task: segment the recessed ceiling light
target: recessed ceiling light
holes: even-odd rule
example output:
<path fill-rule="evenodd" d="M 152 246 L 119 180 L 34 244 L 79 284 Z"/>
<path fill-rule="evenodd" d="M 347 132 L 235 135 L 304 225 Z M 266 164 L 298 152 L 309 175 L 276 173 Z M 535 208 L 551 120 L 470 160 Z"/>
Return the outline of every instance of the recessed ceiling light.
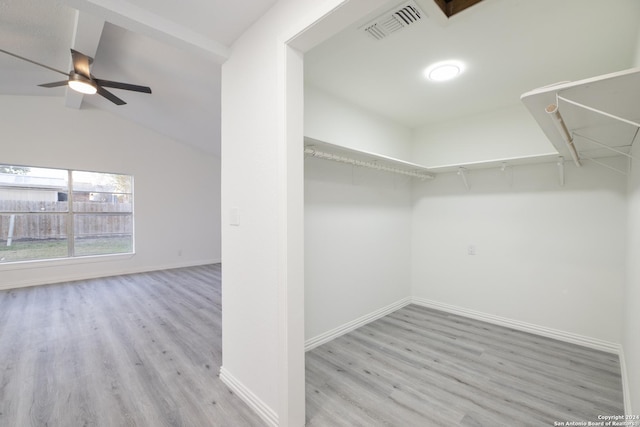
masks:
<path fill-rule="evenodd" d="M 444 61 L 433 64 L 426 69 L 424 73 L 426 77 L 430 80 L 434 81 L 439 82 L 450 80 L 456 77 L 464 71 L 464 64 L 459 61 Z"/>

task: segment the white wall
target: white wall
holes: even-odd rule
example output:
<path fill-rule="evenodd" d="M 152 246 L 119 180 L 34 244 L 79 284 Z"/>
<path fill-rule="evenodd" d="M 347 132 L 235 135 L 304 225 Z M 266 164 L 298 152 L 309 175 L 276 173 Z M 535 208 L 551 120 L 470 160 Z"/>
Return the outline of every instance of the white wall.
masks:
<path fill-rule="evenodd" d="M 621 341 L 622 317 L 598 308 L 601 303 L 620 304 L 624 277 L 626 202 L 624 177 L 591 163 L 578 170 L 566 162 L 566 186 L 560 187 L 556 163 L 510 167 L 505 175 L 498 169 L 470 171 L 471 191 L 467 193 L 460 177 L 454 174 L 439 174 L 434 181 L 414 182 L 412 207 L 406 206 L 406 189 L 383 174 L 315 159 L 307 159 L 305 177 L 305 337 L 311 340 L 400 299 L 411 296 L 614 344 Z M 553 153 L 553 148 L 524 108 L 517 107 L 417 130 L 413 145 L 412 162 L 441 165 Z M 406 141 L 412 132 L 311 87 L 305 86 L 305 136 L 390 155 L 397 141 Z M 402 142 L 394 155 L 405 155 L 407 144 Z M 468 245 L 475 245 L 479 255 L 467 256 Z M 412 290 L 403 286 L 410 269 Z M 412 212 L 412 224 L 405 224 L 407 212 Z M 365 262 L 385 256 L 389 262 Z M 396 277 L 397 285 L 388 284 Z M 411 250 L 401 249 L 407 243 Z M 404 262 L 402 256 L 412 257 Z"/>
<path fill-rule="evenodd" d="M 624 297 L 624 317 L 623 346 L 625 357 L 630 396 L 630 407 L 626 408 L 628 414 L 638 414 L 640 410 L 640 341 L 637 334 L 640 329 L 640 265 L 638 261 L 640 256 L 640 165 L 637 160 L 633 163 L 628 182 L 628 242 L 627 265 L 627 280 Z M 640 68 L 640 30 L 639 28 L 635 62 L 635 66 Z M 636 142 L 633 147 L 633 154 L 636 159 L 640 158 L 640 148 Z"/>
<path fill-rule="evenodd" d="M 304 136 L 310 138 L 354 149 L 376 153 L 407 161 L 410 159 L 413 136 L 413 131 L 386 118 L 348 103 L 324 92 L 309 84 L 305 85 L 304 102 L 305 115 L 304 120 Z"/>
<path fill-rule="evenodd" d="M 628 193 L 628 240 L 627 269 L 628 276 L 624 296 L 624 319 L 623 344 L 631 402 L 631 407 L 627 408 L 627 414 L 637 414 L 640 410 L 640 339 L 638 338 L 640 329 L 640 262 L 637 262 L 640 258 L 640 164 L 636 161 L 633 165 L 629 178 Z M 636 143 L 632 151 L 637 160 L 640 155 L 640 149 Z"/>
<path fill-rule="evenodd" d="M 503 109 L 435 124 L 424 125 L 415 130 L 411 161 L 431 168 L 453 165 L 498 160 L 520 157 L 537 156 L 558 153 L 522 104 Z"/>
<path fill-rule="evenodd" d="M 293 181 L 302 187 L 302 166 L 298 175 L 288 176 L 287 128 L 282 124 L 289 94 L 281 82 L 288 72 L 284 35 L 302 14 L 300 7 L 309 7 L 309 1 L 294 3 L 280 1 L 234 43 L 231 55 L 222 68 L 222 247 L 223 359 L 221 378 L 249 403 L 258 414 L 271 425 L 302 424 L 288 419 L 289 402 L 296 414 L 294 418 L 304 419 L 303 321 L 291 323 L 291 331 L 300 330 L 298 356 L 290 359 L 288 354 L 289 332 L 281 330 L 289 309 L 303 311 L 302 302 L 290 302 L 286 294 L 288 282 L 288 237 L 287 210 L 281 207 L 289 202 L 289 183 Z M 302 108 L 302 60 L 291 59 L 293 76 L 300 72 L 300 78 L 291 78 L 291 102 Z M 289 398 L 288 375 L 296 376 L 295 395 Z M 302 110 L 286 118 L 302 127 Z M 302 161 L 302 131 L 296 144 L 300 166 Z M 231 225 L 231 210 L 239 212 L 239 225 Z M 302 271 L 302 267 L 291 258 L 290 265 Z M 299 208 L 302 212 L 302 192 L 300 187 Z M 301 230 L 291 230 L 292 234 L 303 235 Z M 290 202 L 295 205 L 296 191 Z M 290 288 L 303 285 L 294 282 Z"/>
<path fill-rule="evenodd" d="M 272 104 L 267 109 L 265 99 L 277 100 L 277 46 L 263 16 L 259 23 L 242 36 L 234 46 L 231 57 L 222 67 L 222 191 L 222 250 L 224 267 L 222 273 L 223 333 L 223 368 L 259 399 L 271 418 L 276 417 L 279 403 L 278 382 L 278 199 L 278 109 Z M 237 209 L 240 221 L 238 226 L 230 225 L 230 209 Z M 260 35 L 268 33 L 270 45 Z"/>
<path fill-rule="evenodd" d="M 297 46 L 310 46 L 315 42 L 320 42 L 382 4 L 385 0 L 280 0 L 234 43 L 230 57 L 222 69 L 222 177 L 223 329 L 223 367 L 220 374 L 270 425 L 304 425 L 304 389 L 303 210 L 303 93 L 302 58 L 286 46 L 287 41 L 295 39 Z M 236 207 L 240 214 L 240 226 L 229 225 L 229 212 Z M 316 21 L 338 9 L 321 24 Z"/>
<path fill-rule="evenodd" d="M 305 340 L 321 339 L 324 334 L 333 335 L 334 330 L 408 297 L 410 293 L 410 179 L 392 174 L 311 158 L 307 158 L 305 165 Z M 402 159 L 409 161 L 413 132 L 408 128 L 328 94 L 313 86 L 305 85 L 304 102 L 305 111 L 304 136 L 325 142 Z"/>
<path fill-rule="evenodd" d="M 295 242 L 302 233 L 296 214 L 304 205 L 295 186 L 303 180 L 294 162 L 302 162 L 302 155 L 295 161 L 296 146 L 302 143 L 302 133 L 290 132 L 302 119 L 302 114 L 289 111 L 290 102 L 297 103 L 302 99 L 301 60 L 294 59 L 283 45 L 307 28 L 319 28 L 315 21 L 333 9 L 339 10 L 332 15 L 351 14 L 352 22 L 385 2 L 376 0 L 281 0 L 234 43 L 230 59 L 223 66 L 222 89 L 222 155 L 224 162 L 222 169 L 223 265 L 223 339 L 224 375 L 227 380 L 237 380 L 233 389 L 245 392 L 241 396 L 256 409 L 262 409 L 272 425 L 304 425 L 304 372 L 299 371 L 304 334 L 294 336 L 302 322 L 300 316 L 304 310 L 299 291 L 302 285 L 297 276 L 301 270 L 293 251 L 304 252 Z M 619 203 L 609 190 L 602 190 L 607 195 L 601 201 L 613 203 L 609 216 L 613 217 Z M 240 214 L 240 226 L 230 226 L 228 213 L 237 207 Z M 621 304 L 619 284 L 622 279 L 617 277 L 613 285 L 614 300 Z M 606 325 L 594 332 L 609 336 L 609 331 Z M 585 204 L 592 208 L 596 203 L 587 196 Z M 606 268 L 611 267 L 610 259 L 604 255 Z M 603 246 L 614 245 L 604 236 Z M 600 295 L 596 289 L 580 290 Z M 615 273 L 603 274 L 611 280 Z M 294 215 L 294 221 L 288 222 L 288 215 Z M 283 380 L 288 374 L 294 381 Z"/>
<path fill-rule="evenodd" d="M 506 174 L 498 169 L 470 170 L 468 178 L 472 189 L 467 192 L 461 178 L 455 174 L 439 174 L 434 181 L 413 182 L 412 206 L 406 207 L 406 188 L 378 173 L 316 159 L 307 159 L 305 174 L 305 337 L 312 340 L 405 297 L 412 296 L 422 301 L 517 324 L 541 332 L 615 350 L 622 341 L 624 328 L 630 379 L 638 379 L 638 343 L 632 337 L 639 325 L 638 312 L 640 269 L 629 267 L 626 319 L 620 309 L 625 299 L 627 210 L 626 179 L 622 176 L 588 161 L 580 170 L 565 161 L 565 186 L 561 188 L 556 163 L 508 167 Z M 355 148 L 404 158 L 413 162 L 436 166 L 478 162 L 515 157 L 553 154 L 554 149 L 526 110 L 519 106 L 416 130 L 409 157 L 405 156 L 407 144 L 392 145 L 410 135 L 410 131 L 336 99 L 312 87 L 305 86 L 305 135 Z M 640 232 L 635 230 L 633 202 L 629 212 L 631 235 L 638 239 L 630 242 L 630 266 L 640 251 Z M 636 205 L 640 212 L 640 171 L 631 180 L 638 187 Z M 411 289 L 403 287 L 407 267 L 411 272 Z M 627 165 L 622 159 L 608 159 L 623 170 Z M 406 236 L 410 236 L 410 251 L 401 249 Z M 477 255 L 467 255 L 469 245 L 475 246 Z M 411 211 L 411 226 L 401 224 Z M 392 254 L 412 257 L 408 263 Z M 405 137 L 392 139 L 395 130 Z M 350 120 L 332 116 L 335 111 Z M 379 262 L 381 256 L 393 262 Z M 388 285 L 395 276 L 397 285 Z"/>
<path fill-rule="evenodd" d="M 460 177 L 453 173 L 440 175 L 433 182 L 415 183 L 412 235 L 412 283 L 414 296 L 462 308 L 595 339 L 608 343 L 621 343 L 623 290 L 625 274 L 626 216 L 626 184 L 623 176 L 596 165 L 587 163 L 580 170 L 566 162 L 566 185 L 560 188 L 556 164 L 517 166 L 508 171 L 512 174 L 512 182 L 498 169 L 474 170 L 469 174 L 470 191 L 466 192 Z M 476 255 L 468 255 L 469 245 L 475 245 Z"/>
<path fill-rule="evenodd" d="M 0 288 L 33 285 L 103 276 L 216 262 L 220 262 L 220 158 L 196 150 L 108 113 L 94 108 L 70 109 L 65 107 L 61 97 L 40 97 L 0 96 L 0 126 L 2 130 L 1 157 L 2 163 L 132 174 L 135 181 L 135 232 L 136 254 L 132 256 L 119 256 L 113 259 L 95 258 L 91 263 L 81 260 L 29 263 L 20 266 L 0 265 Z"/>
<path fill-rule="evenodd" d="M 409 178 L 309 157 L 305 162 L 305 338 L 309 340 L 408 297 L 410 293 L 411 199 Z"/>

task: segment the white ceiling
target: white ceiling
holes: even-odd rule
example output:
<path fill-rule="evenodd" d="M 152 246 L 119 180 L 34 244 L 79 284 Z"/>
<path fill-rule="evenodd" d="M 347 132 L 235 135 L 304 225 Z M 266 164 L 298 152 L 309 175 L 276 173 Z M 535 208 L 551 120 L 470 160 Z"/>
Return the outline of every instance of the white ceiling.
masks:
<path fill-rule="evenodd" d="M 627 68 L 632 65 L 640 24 L 640 3 L 636 0 L 485 0 L 448 20 L 431 0 L 416 0 L 428 18 L 381 41 L 371 40 L 354 25 L 305 55 L 305 77 L 307 82 L 347 100 L 412 127 L 516 104 L 521 94 L 534 88 L 563 80 L 575 80 Z M 114 89 L 113 93 L 128 102 L 126 106 L 116 106 L 100 97 L 80 96 L 64 88 L 46 89 L 36 85 L 65 79 L 60 74 L 0 53 L 0 94 L 59 96 L 61 108 L 101 108 L 154 129 L 175 139 L 212 153 L 220 153 L 220 65 L 229 54 L 230 46 L 237 37 L 274 4 L 277 0 L 185 0 L 178 2 L 150 0 L 0 0 L 0 48 L 66 72 L 71 67 L 69 47 L 95 57 L 91 72 L 99 78 L 151 86 L 153 94 L 149 95 Z M 438 86 L 422 79 L 422 69 L 432 61 L 456 57 L 467 63 L 467 71 L 458 79 Z M 390 8 L 403 2 L 391 1 Z"/>
<path fill-rule="evenodd" d="M 149 0 L 130 0 L 129 3 L 158 16 L 170 20 L 183 27 L 188 28 L 212 40 L 228 46 L 235 40 L 272 5 L 277 1 L 273 0 L 193 0 L 167 1 Z"/>
<path fill-rule="evenodd" d="M 561 81 L 573 81 L 632 67 L 640 25 L 640 3 L 636 0 L 484 0 L 448 20 L 432 0 L 417 0 L 416 4 L 429 16 L 377 42 L 359 28 L 377 16 L 368 17 L 309 52 L 305 57 L 305 81 L 347 101 L 390 118 L 411 128 L 515 105 L 520 103 L 520 95 L 535 88 Z M 457 59 L 466 63 L 466 70 L 458 79 L 438 84 L 425 80 L 422 72 L 429 64 L 446 59 Z M 403 1 L 393 1 L 388 6 L 403 5 Z"/>
<path fill-rule="evenodd" d="M 70 61 L 69 49 L 71 42 L 74 25 L 75 11 L 57 2 L 45 2 L 34 0 L 0 0 L 0 48 L 33 60 L 61 70 L 66 70 Z M 0 94 L 31 94 L 52 95 L 52 92 L 36 87 L 37 84 L 63 79 L 64 77 L 47 70 L 0 53 L 0 69 L 2 70 L 0 82 Z"/>

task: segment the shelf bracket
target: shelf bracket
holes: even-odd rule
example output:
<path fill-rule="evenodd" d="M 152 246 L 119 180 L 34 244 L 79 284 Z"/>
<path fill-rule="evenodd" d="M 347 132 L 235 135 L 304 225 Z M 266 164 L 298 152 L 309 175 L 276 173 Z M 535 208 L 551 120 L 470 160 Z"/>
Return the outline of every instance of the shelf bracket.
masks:
<path fill-rule="evenodd" d="M 640 128 L 640 123 L 617 116 L 595 108 L 586 105 L 569 99 L 561 96 L 560 95 L 556 95 L 557 100 L 560 100 L 567 103 L 584 109 L 604 116 L 627 124 Z"/>
<path fill-rule="evenodd" d="M 504 178 L 507 182 L 510 188 L 513 184 L 513 171 L 512 167 L 508 165 L 508 164 L 505 160 L 501 165 L 500 169 L 502 173 Z"/>
<path fill-rule="evenodd" d="M 564 163 L 564 157 L 560 156 L 559 155 L 557 163 L 559 176 L 559 184 L 562 188 L 565 184 L 565 180 Z"/>
<path fill-rule="evenodd" d="M 606 149 L 620 155 L 633 159 L 633 156 L 630 154 L 607 145 L 600 142 L 592 138 L 576 133 L 574 133 L 575 136 L 583 139 L 588 142 L 593 144 L 601 148 Z"/>
<path fill-rule="evenodd" d="M 467 177 L 467 170 L 464 168 L 459 166 L 457 174 L 461 177 L 465 187 L 468 192 L 470 189 L 470 188 Z"/>
<path fill-rule="evenodd" d="M 600 161 L 592 157 L 588 157 L 583 154 L 583 158 L 599 165 L 606 168 L 618 173 L 624 176 L 628 176 L 628 172 L 620 169 L 616 167 L 609 165 L 602 161 Z"/>

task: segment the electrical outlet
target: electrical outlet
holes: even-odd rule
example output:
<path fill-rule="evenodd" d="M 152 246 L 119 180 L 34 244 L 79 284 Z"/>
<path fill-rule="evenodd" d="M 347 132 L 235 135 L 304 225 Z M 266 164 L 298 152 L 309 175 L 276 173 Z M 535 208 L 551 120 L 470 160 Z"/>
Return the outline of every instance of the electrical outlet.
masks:
<path fill-rule="evenodd" d="M 474 245 L 469 245 L 468 248 L 468 252 L 467 250 L 468 255 L 476 255 L 476 246 Z"/>

